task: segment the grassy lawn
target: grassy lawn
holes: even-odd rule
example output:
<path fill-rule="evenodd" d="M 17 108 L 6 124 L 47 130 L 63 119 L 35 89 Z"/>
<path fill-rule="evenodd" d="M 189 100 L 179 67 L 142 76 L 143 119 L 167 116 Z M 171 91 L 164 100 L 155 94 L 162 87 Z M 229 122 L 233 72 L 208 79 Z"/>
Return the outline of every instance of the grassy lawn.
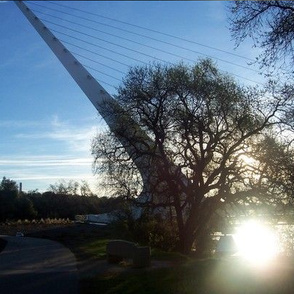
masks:
<path fill-rule="evenodd" d="M 89 242 L 85 242 L 85 243 L 80 245 L 80 251 L 84 252 L 85 255 L 91 256 L 96 259 L 105 259 L 106 257 L 106 247 L 108 240 L 109 239 L 101 239 L 97 240 L 93 240 Z"/>
<path fill-rule="evenodd" d="M 216 294 L 242 293 L 262 294 L 268 293 L 272 294 L 277 293 L 293 293 L 294 285 L 293 276 L 294 272 L 292 267 L 291 269 L 282 267 L 270 268 L 258 268 L 247 265 L 237 260 L 219 260 L 207 259 L 205 260 L 192 261 L 175 267 L 150 270 L 142 270 L 133 272 L 129 272 L 95 276 L 81 281 L 81 293 L 85 294 L 100 293 L 140 293 L 145 294 L 150 293 L 191 294 L 215 293 Z"/>
<path fill-rule="evenodd" d="M 222 294 L 289 294 L 294 292 L 294 265 L 289 259 L 277 260 L 264 267 L 257 267 L 249 264 L 239 259 L 218 259 L 214 258 L 197 260 L 174 253 L 165 253 L 155 249 L 152 250 L 152 267 L 145 269 L 134 269 L 128 265 L 108 266 L 105 259 L 105 248 L 109 239 L 115 239 L 113 233 L 106 227 L 99 227 L 87 225 L 71 225 L 63 227 L 36 231 L 25 234 L 28 236 L 52 239 L 65 245 L 75 254 L 80 277 L 80 294 L 87 294 L 133 293 L 140 294 L 155 293 L 166 294 L 201 294 L 209 293 Z M 0 250 L 6 245 L 0 240 Z M 104 267 L 104 271 L 98 270 Z"/>

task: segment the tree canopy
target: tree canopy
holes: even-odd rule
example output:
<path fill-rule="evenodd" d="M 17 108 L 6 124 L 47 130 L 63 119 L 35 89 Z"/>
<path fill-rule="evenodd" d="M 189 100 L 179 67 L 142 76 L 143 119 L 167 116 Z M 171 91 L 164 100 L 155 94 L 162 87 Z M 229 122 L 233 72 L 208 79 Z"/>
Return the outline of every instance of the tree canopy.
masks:
<path fill-rule="evenodd" d="M 257 60 L 259 61 L 261 65 L 266 67 L 279 64 L 288 69 L 293 75 L 294 55 L 293 47 L 294 35 L 294 1 L 233 1 L 228 3 L 231 12 L 230 19 L 230 28 L 233 37 L 238 45 L 247 38 L 251 38 L 253 41 L 255 46 L 261 48 L 263 51 Z"/>
<path fill-rule="evenodd" d="M 19 191 L 17 183 L 13 180 L 4 177 L 0 183 L 0 222 L 23 219 L 68 218 L 73 220 L 77 214 L 93 214 L 106 213 L 118 208 L 122 205 L 123 199 L 121 198 L 98 197 L 92 193 L 86 181 L 77 182 L 72 180 L 67 182 L 63 180 L 61 180 L 50 186 L 48 191 L 41 193 L 36 190 L 25 192 Z"/>
<path fill-rule="evenodd" d="M 271 93 L 265 90 L 241 87 L 229 76 L 220 72 L 210 60 L 203 60 L 193 66 L 181 64 L 168 66 L 159 64 L 153 64 L 143 67 L 135 67 L 130 70 L 118 91 L 117 100 L 145 134 L 152 140 L 153 144 L 146 144 L 145 150 L 138 150 L 137 156 L 150 156 L 150 170 L 156 171 L 156 181 L 149 182 L 149 191 L 152 195 L 148 203 L 152 207 L 169 208 L 170 217 L 177 225 L 179 248 L 182 252 L 189 252 L 193 243 L 198 251 L 202 251 L 205 245 L 201 243 L 207 233 L 214 212 L 229 203 L 247 201 L 254 199 L 282 199 L 286 194 L 277 193 L 277 184 L 272 181 L 267 170 L 267 164 L 262 165 L 261 162 L 266 162 L 267 158 L 258 157 L 260 153 L 258 148 L 269 137 L 276 142 L 276 127 L 280 122 L 280 115 L 288 100 L 274 94 L 274 86 L 271 84 Z M 93 142 L 92 151 L 95 157 L 97 170 L 107 170 L 112 179 L 112 185 L 116 182 L 120 192 L 128 196 L 138 196 L 140 189 L 133 189 L 137 182 L 135 167 L 130 158 L 113 134 L 109 133 L 98 137 Z"/>
<path fill-rule="evenodd" d="M 71 180 L 67 182 L 64 180 L 60 180 L 54 184 L 50 184 L 48 191 L 50 191 L 57 194 L 70 195 L 92 196 L 94 196 L 94 194 L 91 190 L 88 183 L 84 180 L 82 180 L 80 184 L 78 181 Z"/>

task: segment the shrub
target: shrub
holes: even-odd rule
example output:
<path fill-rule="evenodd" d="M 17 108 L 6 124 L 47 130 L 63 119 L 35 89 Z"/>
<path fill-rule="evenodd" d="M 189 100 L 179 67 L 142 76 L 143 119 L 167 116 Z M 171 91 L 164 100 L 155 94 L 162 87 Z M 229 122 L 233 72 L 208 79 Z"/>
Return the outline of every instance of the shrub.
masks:
<path fill-rule="evenodd" d="M 141 217 L 137 219 L 133 217 L 131 213 L 126 212 L 123 216 L 121 213 L 117 221 L 112 224 L 112 228 L 116 235 L 116 238 L 120 238 L 146 245 L 166 251 L 170 251 L 175 249 L 178 240 L 177 237 L 177 226 L 169 221 L 160 217 L 159 215 L 155 216 L 144 213 Z"/>

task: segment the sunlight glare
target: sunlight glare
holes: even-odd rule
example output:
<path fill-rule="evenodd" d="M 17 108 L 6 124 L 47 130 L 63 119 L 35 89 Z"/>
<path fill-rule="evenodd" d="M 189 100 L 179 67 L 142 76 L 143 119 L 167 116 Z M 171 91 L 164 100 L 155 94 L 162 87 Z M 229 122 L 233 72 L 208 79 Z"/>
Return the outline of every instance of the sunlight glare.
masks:
<path fill-rule="evenodd" d="M 255 159 L 244 154 L 240 156 L 240 158 L 245 164 L 249 166 L 253 166 L 256 162 L 256 161 Z"/>
<path fill-rule="evenodd" d="M 235 240 L 239 251 L 239 255 L 255 265 L 264 265 L 271 260 L 276 256 L 279 250 L 279 244 L 277 236 L 274 231 L 267 227 L 255 221 L 251 221 L 244 224 L 239 227 L 235 236 Z"/>

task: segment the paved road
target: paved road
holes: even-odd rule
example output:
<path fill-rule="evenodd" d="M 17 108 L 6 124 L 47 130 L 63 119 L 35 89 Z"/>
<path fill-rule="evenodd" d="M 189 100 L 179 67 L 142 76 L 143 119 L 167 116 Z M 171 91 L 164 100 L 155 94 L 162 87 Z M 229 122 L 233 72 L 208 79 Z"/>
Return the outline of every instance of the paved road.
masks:
<path fill-rule="evenodd" d="M 0 293 L 6 294 L 78 294 L 78 276 L 75 257 L 67 248 L 56 242 L 44 239 L 22 237 L 0 236 L 3 239 L 7 240 L 8 242 L 5 248 L 0 254 Z"/>

